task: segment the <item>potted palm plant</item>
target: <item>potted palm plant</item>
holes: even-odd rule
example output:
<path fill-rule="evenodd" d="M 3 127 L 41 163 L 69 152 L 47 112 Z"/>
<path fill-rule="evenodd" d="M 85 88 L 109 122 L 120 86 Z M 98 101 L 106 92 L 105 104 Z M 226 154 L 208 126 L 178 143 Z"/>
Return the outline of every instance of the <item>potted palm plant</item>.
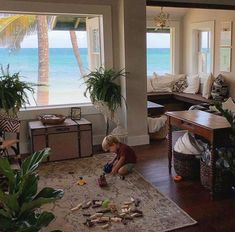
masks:
<path fill-rule="evenodd" d="M 125 70 L 116 71 L 112 69 L 106 69 L 102 67 L 97 69 L 84 76 L 85 79 L 86 89 L 84 94 L 86 97 L 88 92 L 90 94 L 90 98 L 95 107 L 99 109 L 104 115 L 106 122 L 106 136 L 109 132 L 109 120 L 114 120 L 116 111 L 121 106 L 123 97 L 121 93 L 121 86 L 114 82 L 123 77 L 127 76 Z"/>
<path fill-rule="evenodd" d="M 33 86 L 35 86 L 38 84 L 35 84 L 27 82 L 20 80 L 20 73 L 18 72 L 11 74 L 10 73 L 10 67 L 9 65 L 4 69 L 2 65 L 1 67 L 0 74 L 0 109 L 1 109 L 8 114 L 11 112 L 16 115 L 20 108 L 29 104 L 28 93 L 33 93 L 34 91 Z"/>

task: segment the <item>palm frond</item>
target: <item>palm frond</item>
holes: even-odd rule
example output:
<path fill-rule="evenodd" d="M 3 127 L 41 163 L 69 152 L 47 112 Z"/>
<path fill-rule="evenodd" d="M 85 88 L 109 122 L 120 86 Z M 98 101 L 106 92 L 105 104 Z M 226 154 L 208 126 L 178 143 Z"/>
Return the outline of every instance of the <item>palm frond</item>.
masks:
<path fill-rule="evenodd" d="M 20 48 L 20 45 L 26 35 L 30 35 L 36 31 L 36 26 L 35 15 L 14 15 L 6 17 L 0 18 L 0 45 L 6 47 L 10 48 L 11 50 L 15 50 Z"/>
<path fill-rule="evenodd" d="M 111 69 L 106 69 L 102 67 L 101 67 L 97 69 L 84 76 L 85 80 L 86 88 L 84 95 L 86 96 L 88 92 L 90 93 L 90 97 L 92 102 L 98 101 L 102 101 L 106 103 L 108 107 L 111 112 L 115 112 L 120 106 L 121 108 L 122 98 L 124 98 L 121 93 L 121 88 L 119 84 L 115 83 L 115 81 L 119 78 L 124 77 L 126 74 L 123 69 L 119 71 L 116 72 L 115 70 Z"/>

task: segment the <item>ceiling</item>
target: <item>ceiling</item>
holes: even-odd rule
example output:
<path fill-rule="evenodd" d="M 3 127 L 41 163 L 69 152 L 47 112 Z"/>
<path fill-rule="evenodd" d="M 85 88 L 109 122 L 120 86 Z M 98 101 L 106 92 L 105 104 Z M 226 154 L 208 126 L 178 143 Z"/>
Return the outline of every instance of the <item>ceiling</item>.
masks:
<path fill-rule="evenodd" d="M 164 6 L 163 11 L 169 13 L 171 21 L 172 20 L 177 20 L 181 18 L 186 14 L 189 9 L 185 8 L 179 8 L 169 7 L 165 7 Z M 147 18 L 153 18 L 160 13 L 161 9 L 161 7 L 156 7 L 158 6 L 153 7 L 151 6 L 147 6 L 146 8 L 146 12 Z"/>
<path fill-rule="evenodd" d="M 233 0 L 146 0 L 147 6 L 163 6 L 176 7 L 195 8 L 216 9 L 223 9 L 234 10 L 235 8 L 235 1 Z"/>

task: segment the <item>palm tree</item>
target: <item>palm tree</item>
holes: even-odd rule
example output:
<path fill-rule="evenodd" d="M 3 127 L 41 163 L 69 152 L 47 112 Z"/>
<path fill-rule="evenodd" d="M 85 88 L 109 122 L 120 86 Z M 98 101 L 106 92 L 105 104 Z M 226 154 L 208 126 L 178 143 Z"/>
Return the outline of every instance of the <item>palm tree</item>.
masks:
<path fill-rule="evenodd" d="M 14 51 L 20 48 L 20 45 L 23 40 L 25 36 L 34 33 L 37 28 L 38 40 L 38 83 L 44 85 L 38 86 L 37 97 L 37 103 L 40 105 L 47 105 L 49 101 L 49 91 L 48 87 L 49 75 L 49 53 L 48 30 L 48 17 L 44 15 L 10 15 L 6 17 L 0 18 L 0 45 L 5 46 Z M 85 71 L 83 65 L 79 50 L 78 43 L 75 31 L 70 31 L 70 36 L 73 49 L 79 68 L 82 77 L 85 75 Z"/>
<path fill-rule="evenodd" d="M 38 69 L 38 84 L 43 84 L 46 86 L 38 86 L 38 91 L 37 104 L 42 105 L 48 104 L 49 93 L 48 90 L 49 60 L 49 56 L 48 49 L 49 51 L 48 40 L 48 31 L 47 16 L 39 15 L 38 16 L 32 15 L 11 15 L 6 17 L 0 18 L 0 45 L 9 47 L 8 48 L 13 51 L 20 48 L 21 43 L 26 35 L 32 34 L 36 29 L 38 33 L 38 64 L 39 62 Z"/>
<path fill-rule="evenodd" d="M 70 31 L 70 37 L 73 48 L 74 54 L 75 56 L 79 67 L 80 73 L 82 77 L 86 74 L 82 61 L 81 56 L 79 50 L 78 42 L 77 37 L 75 31 Z"/>
<path fill-rule="evenodd" d="M 37 25 L 38 41 L 38 83 L 43 84 L 43 85 L 38 87 L 37 98 L 37 100 L 38 104 L 43 105 L 47 105 L 49 102 L 49 92 L 48 85 L 49 77 L 48 79 L 49 73 L 49 50 L 48 33 L 48 29 L 47 16 L 39 15 L 36 18 Z"/>

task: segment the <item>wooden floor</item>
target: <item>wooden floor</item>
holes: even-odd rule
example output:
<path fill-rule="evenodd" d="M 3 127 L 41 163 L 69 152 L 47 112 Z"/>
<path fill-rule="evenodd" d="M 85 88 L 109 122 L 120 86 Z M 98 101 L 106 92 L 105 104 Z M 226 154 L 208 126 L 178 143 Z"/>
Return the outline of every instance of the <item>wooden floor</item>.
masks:
<path fill-rule="evenodd" d="M 183 181 L 179 183 L 175 183 L 168 171 L 167 154 L 167 141 L 165 140 L 152 142 L 148 145 L 134 147 L 138 157 L 137 170 L 162 193 L 167 196 L 175 202 L 193 218 L 198 221 L 197 225 L 176 230 L 176 231 L 195 232 L 207 231 L 208 232 L 222 231 L 224 232 L 228 231 L 230 232 L 235 231 L 235 198 L 226 199 L 214 201 L 211 200 L 209 192 L 200 185 L 200 181 Z"/>

